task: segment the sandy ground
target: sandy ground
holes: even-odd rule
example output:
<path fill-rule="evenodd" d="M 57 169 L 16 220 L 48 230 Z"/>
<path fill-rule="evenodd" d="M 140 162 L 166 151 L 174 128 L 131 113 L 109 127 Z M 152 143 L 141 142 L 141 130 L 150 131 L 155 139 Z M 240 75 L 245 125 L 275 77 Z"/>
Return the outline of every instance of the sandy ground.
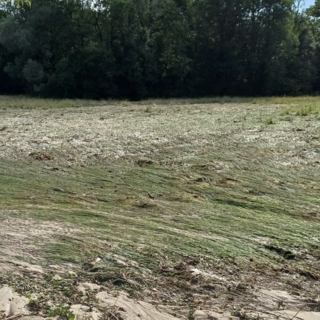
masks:
<path fill-rule="evenodd" d="M 144 320 L 175 320 L 190 319 L 190 313 L 187 317 L 172 315 L 173 311 L 170 308 L 160 305 L 156 307 L 147 302 L 130 299 L 127 294 L 122 292 L 115 294 L 105 291 L 100 291 L 93 283 L 78 284 L 81 291 L 92 290 L 99 291 L 96 295 L 96 303 L 91 305 L 71 305 L 71 310 L 77 319 L 87 319 L 97 320 L 101 319 Z M 199 309 L 192 312 L 192 319 L 199 320 L 207 320 L 211 319 L 224 320 L 249 319 L 276 319 L 291 320 L 295 319 L 300 320 L 319 320 L 320 316 L 318 312 L 309 312 L 303 311 L 306 304 L 303 300 L 290 296 L 287 292 L 274 290 L 261 290 L 256 297 L 264 302 L 267 310 L 257 313 L 243 310 L 234 313 L 224 312 L 218 309 L 210 310 Z M 19 318 L 24 320 L 39 319 L 45 319 L 39 315 L 35 316 L 28 306 L 28 299 L 19 295 L 10 287 L 2 287 L 0 290 L 0 313 L 1 319 L 14 319 Z M 274 307 L 278 304 L 278 308 Z"/>

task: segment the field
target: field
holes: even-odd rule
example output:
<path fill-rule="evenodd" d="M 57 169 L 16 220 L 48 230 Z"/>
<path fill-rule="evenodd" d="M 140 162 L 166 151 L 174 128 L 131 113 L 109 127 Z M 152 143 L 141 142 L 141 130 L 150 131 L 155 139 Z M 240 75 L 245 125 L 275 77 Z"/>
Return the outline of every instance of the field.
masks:
<path fill-rule="evenodd" d="M 225 312 L 241 319 L 294 318 L 305 313 L 311 319 L 320 319 L 320 145 L 320 98 L 292 98 L 238 99 L 234 98 L 130 102 L 126 101 L 61 101 L 0 97 L 0 285 L 10 285 L 21 295 L 28 297 L 35 315 L 58 315 L 48 311 L 65 303 L 87 305 L 100 311 L 94 290 L 86 294 L 79 293 L 78 283 L 94 283 L 110 293 L 126 292 L 131 299 L 151 304 L 163 313 L 162 320 L 169 314 L 176 319 L 212 319 L 210 312 L 223 316 Z M 127 319 L 117 308 L 104 309 L 104 319 Z"/>

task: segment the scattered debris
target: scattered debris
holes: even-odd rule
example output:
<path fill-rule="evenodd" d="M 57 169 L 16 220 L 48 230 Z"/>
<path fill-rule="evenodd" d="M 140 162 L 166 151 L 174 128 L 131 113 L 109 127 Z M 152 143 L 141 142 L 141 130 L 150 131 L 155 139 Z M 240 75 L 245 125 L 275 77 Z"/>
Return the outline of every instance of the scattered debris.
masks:
<path fill-rule="evenodd" d="M 297 257 L 296 256 L 292 251 L 277 247 L 273 245 L 266 244 L 265 247 L 267 249 L 271 251 L 273 251 L 282 256 L 286 259 L 289 260 L 293 260 Z"/>
<path fill-rule="evenodd" d="M 36 160 L 41 160 L 39 161 L 48 160 L 53 160 L 53 157 L 50 155 L 46 153 L 37 152 L 33 152 L 29 154 L 29 156 Z"/>
<path fill-rule="evenodd" d="M 146 166 L 152 165 L 153 163 L 153 161 L 149 160 L 141 159 L 137 161 L 137 165 L 141 167 Z"/>
<path fill-rule="evenodd" d="M 256 195 L 261 196 L 266 195 L 266 192 L 265 192 L 258 190 L 250 190 L 249 193 L 253 195 Z"/>

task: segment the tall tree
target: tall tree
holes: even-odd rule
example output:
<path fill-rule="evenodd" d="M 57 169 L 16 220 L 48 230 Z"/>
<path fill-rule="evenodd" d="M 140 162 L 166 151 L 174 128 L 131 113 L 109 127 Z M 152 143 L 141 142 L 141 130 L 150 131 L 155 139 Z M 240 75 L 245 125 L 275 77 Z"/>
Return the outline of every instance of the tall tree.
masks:
<path fill-rule="evenodd" d="M 320 88 L 319 12 L 320 0 L 306 12 L 299 10 L 299 0 L 186 0 L 32 0 L 32 6 L 14 6 L 2 3 L 0 26 L 0 80 L 7 86 L 1 86 L 0 90 L 5 90 L 58 97 L 105 98 L 109 97 L 138 99 L 150 96 L 166 97 L 173 96 L 217 95 L 265 95 L 310 93 Z"/>

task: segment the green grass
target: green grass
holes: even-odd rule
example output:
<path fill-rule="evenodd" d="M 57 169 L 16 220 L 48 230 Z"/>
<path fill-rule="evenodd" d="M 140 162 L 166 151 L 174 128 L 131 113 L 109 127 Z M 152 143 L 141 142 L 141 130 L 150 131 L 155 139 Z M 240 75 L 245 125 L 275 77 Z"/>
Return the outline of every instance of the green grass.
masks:
<path fill-rule="evenodd" d="M 136 102 L 132 102 L 125 100 L 92 100 L 70 99 L 54 99 L 30 98 L 23 96 L 0 96 L 0 109 L 39 109 L 74 108 L 94 106 L 103 106 L 107 105 L 112 106 L 147 106 L 145 110 L 148 113 L 153 112 L 153 106 L 164 106 L 168 105 L 175 106 L 180 106 L 212 104 L 242 104 L 265 105 L 287 105 L 287 108 L 283 112 L 298 109 L 310 107 L 312 112 L 319 112 L 320 97 L 315 96 L 293 97 L 231 97 L 227 96 L 221 97 L 184 98 L 177 99 L 173 98 L 169 99 L 149 99 Z"/>
<path fill-rule="evenodd" d="M 316 117 L 319 115 L 320 111 L 320 103 L 316 103 L 310 104 L 306 103 L 308 104 L 303 104 L 287 106 L 283 108 L 280 114 L 283 115 L 291 115 L 302 116 L 315 115 Z"/>
<path fill-rule="evenodd" d="M 272 118 L 268 118 L 266 121 L 266 125 L 267 124 L 269 125 L 274 124 L 274 122 Z"/>
<path fill-rule="evenodd" d="M 0 96 L 0 109 L 41 109 L 64 108 L 77 108 L 85 106 L 92 106 L 104 104 L 110 104 L 110 101 L 104 101 L 84 100 L 76 99 L 78 100 L 66 99 L 51 99 L 33 98 L 29 98 L 22 96 Z"/>
<path fill-rule="evenodd" d="M 124 258 L 131 258 L 127 250 L 138 253 L 138 259 L 144 259 L 138 248 L 142 240 L 147 243 L 146 250 L 165 251 L 173 260 L 175 254 L 196 256 L 201 255 L 218 258 L 223 256 L 278 260 L 277 254 L 267 251 L 256 239 L 261 237 L 278 246 L 290 250 L 300 250 L 313 244 L 312 236 L 318 233 L 318 220 L 307 213 L 314 207 L 319 205 L 318 192 L 311 187 L 320 182 L 317 177 L 316 170 L 286 170 L 286 189 L 281 189 L 275 181 L 281 176 L 282 171 L 259 172 L 259 166 L 251 167 L 249 171 L 238 169 L 233 170 L 232 174 L 218 174 L 210 168 L 210 161 L 214 163 L 215 156 L 208 154 L 205 159 L 190 159 L 197 164 L 188 169 L 155 165 L 146 167 L 124 164 L 116 166 L 108 166 L 108 173 L 104 167 L 73 169 L 66 173 L 45 172 L 35 167 L 19 167 L 14 163 L 6 162 L 3 169 L 7 171 L 2 177 L 0 202 L 2 207 L 18 210 L 18 215 L 42 221 L 52 221 L 71 224 L 80 230 L 85 229 L 79 235 L 61 236 L 58 242 L 44 247 L 44 253 L 48 259 L 69 262 L 83 262 L 92 257 L 106 253 L 98 245 L 95 249 L 91 237 L 120 245 L 123 251 Z M 237 159 L 232 150 L 225 150 L 225 158 L 232 156 L 236 163 Z M 303 188 L 296 181 L 309 182 L 310 186 Z M 69 193 L 62 193 L 53 190 L 58 187 Z M 156 199 L 149 199 L 148 193 Z M 286 190 L 294 189 L 294 193 Z M 312 182 L 306 180 L 306 175 Z M 258 194 L 266 191 L 265 195 Z M 198 179 L 205 176 L 205 180 Z"/>

